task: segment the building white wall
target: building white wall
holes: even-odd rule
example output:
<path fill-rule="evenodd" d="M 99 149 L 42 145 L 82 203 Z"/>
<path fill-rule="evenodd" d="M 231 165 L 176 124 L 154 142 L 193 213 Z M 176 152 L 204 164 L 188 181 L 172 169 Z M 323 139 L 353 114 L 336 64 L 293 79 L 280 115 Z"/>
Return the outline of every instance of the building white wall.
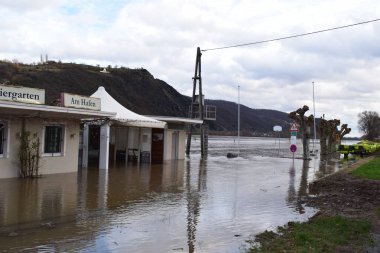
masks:
<path fill-rule="evenodd" d="M 56 120 L 48 121 L 40 119 L 30 118 L 26 118 L 26 131 L 30 131 L 32 134 L 36 134 L 40 139 L 40 150 L 41 156 L 39 174 L 49 174 L 69 172 L 75 172 L 78 168 L 79 135 L 80 125 L 80 121 L 66 120 Z M 20 142 L 18 135 L 21 131 L 22 122 L 21 119 L 8 119 L 8 137 L 9 148 L 7 151 L 7 156 L 0 159 L 0 178 L 10 178 L 19 176 L 19 162 L 18 157 Z M 64 155 L 51 157 L 43 155 L 43 130 L 45 125 L 50 123 L 58 123 L 65 126 L 64 143 Z"/>
<path fill-rule="evenodd" d="M 172 130 L 166 129 L 164 131 L 164 161 L 169 160 L 171 160 L 171 156 L 172 150 L 171 146 L 172 140 Z"/>
<path fill-rule="evenodd" d="M 186 131 L 179 131 L 179 144 L 178 159 L 185 159 L 186 142 L 187 138 Z"/>
<path fill-rule="evenodd" d="M 174 158 L 172 157 L 173 151 L 173 134 L 174 132 L 178 132 L 179 143 L 178 148 L 178 159 L 185 159 L 185 154 L 186 136 L 186 132 L 183 130 L 179 130 L 165 129 L 164 136 L 165 134 L 164 143 L 164 160 L 173 160 Z"/>

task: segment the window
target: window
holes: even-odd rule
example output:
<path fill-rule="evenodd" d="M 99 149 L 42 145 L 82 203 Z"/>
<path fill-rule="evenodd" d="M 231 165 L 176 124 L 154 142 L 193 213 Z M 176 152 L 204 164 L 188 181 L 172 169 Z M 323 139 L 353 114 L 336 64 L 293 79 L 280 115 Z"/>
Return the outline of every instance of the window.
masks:
<path fill-rule="evenodd" d="M 6 141 L 7 133 L 6 124 L 2 122 L 0 122 L 0 157 L 4 157 L 6 153 L 6 147 L 7 139 Z"/>
<path fill-rule="evenodd" d="M 62 125 L 49 125 L 44 127 L 44 152 L 45 154 L 58 155 L 63 155 L 64 139 L 64 126 Z"/>

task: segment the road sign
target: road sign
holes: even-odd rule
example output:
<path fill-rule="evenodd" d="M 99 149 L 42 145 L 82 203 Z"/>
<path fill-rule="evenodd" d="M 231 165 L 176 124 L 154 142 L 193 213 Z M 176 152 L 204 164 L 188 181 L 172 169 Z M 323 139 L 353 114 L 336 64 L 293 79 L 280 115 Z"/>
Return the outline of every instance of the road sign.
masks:
<path fill-rule="evenodd" d="M 282 131 L 282 127 L 280 126 L 274 126 L 273 129 L 273 131 L 277 132 L 281 132 Z"/>
<path fill-rule="evenodd" d="M 290 130 L 292 132 L 298 132 L 299 130 L 299 129 L 296 123 L 292 123 Z"/>
<path fill-rule="evenodd" d="M 299 130 L 297 124 L 294 122 L 293 122 L 290 128 L 291 136 L 290 142 L 291 141 L 290 151 L 294 153 L 296 152 L 297 148 L 296 144 L 297 140 L 297 133 Z"/>

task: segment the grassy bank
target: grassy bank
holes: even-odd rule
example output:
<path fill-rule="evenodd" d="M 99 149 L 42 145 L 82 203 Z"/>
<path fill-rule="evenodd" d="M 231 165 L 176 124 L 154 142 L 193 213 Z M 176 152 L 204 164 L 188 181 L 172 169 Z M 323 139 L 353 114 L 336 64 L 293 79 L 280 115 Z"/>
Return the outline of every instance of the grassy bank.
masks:
<path fill-rule="evenodd" d="M 306 201 L 308 204 L 319 209 L 319 215 L 312 218 L 307 222 L 301 223 L 291 223 L 287 226 L 279 228 L 277 233 L 266 231 L 256 236 L 254 241 L 250 241 L 251 248 L 247 252 L 251 253 L 262 252 L 363 252 L 363 248 L 371 245 L 371 241 L 372 233 L 377 234 L 379 233 L 378 223 L 380 218 L 380 203 L 378 197 L 380 193 L 380 156 L 373 159 L 364 159 L 355 164 L 350 170 L 327 177 L 311 184 L 321 193 Z M 370 252 L 377 252 L 380 248 L 378 239 L 373 241 L 376 250 Z"/>
<path fill-rule="evenodd" d="M 349 244 L 351 249 L 355 252 L 361 249 L 362 245 L 371 240 L 369 235 L 371 227 L 370 221 L 358 219 L 350 219 L 339 216 L 333 217 L 318 217 L 306 223 L 291 223 L 286 227 L 279 227 L 278 234 L 268 231 L 261 234 L 256 237 L 256 241 L 260 243 L 260 245 L 256 245 L 252 242 L 252 246 L 248 251 L 249 253 L 264 252 L 336 252 L 336 250 Z"/>
<path fill-rule="evenodd" d="M 376 158 L 362 165 L 353 171 L 352 174 L 361 178 L 368 179 L 380 180 L 380 157 L 376 157 Z"/>

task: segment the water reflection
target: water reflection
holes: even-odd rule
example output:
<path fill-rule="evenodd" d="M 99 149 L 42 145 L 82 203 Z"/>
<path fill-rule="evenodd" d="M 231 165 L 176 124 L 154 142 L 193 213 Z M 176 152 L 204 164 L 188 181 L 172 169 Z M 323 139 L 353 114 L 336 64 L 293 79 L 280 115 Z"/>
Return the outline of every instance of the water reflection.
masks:
<path fill-rule="evenodd" d="M 23 225 L 27 226 L 28 222 L 42 221 L 67 215 L 73 212 L 77 198 L 76 183 L 76 178 L 62 173 L 59 177 L 44 178 L 38 179 L 9 179 L 1 180 L 0 188 L 1 196 L 0 200 L 2 213 L 0 223 L 2 231 L 6 226 L 19 225 Z"/>
<path fill-rule="evenodd" d="M 85 170 L 75 173 L 51 175 L 38 179 L 13 179 L 1 180 L 0 189 L 0 250 L 16 250 L 50 243 L 59 244 L 59 239 L 67 245 L 66 240 L 74 241 L 75 247 L 82 247 L 78 240 L 84 236 L 103 229 L 112 223 L 113 216 L 120 209 L 134 209 L 134 204 L 141 203 L 149 205 L 159 197 L 158 193 L 169 192 L 174 193 L 180 193 L 183 186 L 184 171 L 182 163 L 174 162 L 159 166 L 125 167 L 114 168 L 109 171 L 93 169 Z M 95 236 L 85 237 L 86 245 L 94 245 Z M 166 201 L 171 197 L 166 196 Z M 37 232 L 39 236 L 34 236 Z M 21 242 L 25 242 L 24 246 Z"/>
<path fill-rule="evenodd" d="M 115 165 L 108 171 L 93 169 L 81 170 L 77 173 L 50 175 L 36 180 L 20 179 L 0 180 L 0 250 L 14 251 L 97 252 L 239 252 L 245 241 L 253 234 L 285 224 L 291 220 L 303 220 L 313 214 L 314 210 L 304 206 L 302 201 L 307 192 L 308 182 L 336 169 L 336 161 L 323 163 L 319 163 L 319 157 L 311 161 L 273 157 L 273 140 L 244 140 L 245 150 L 239 158 L 227 160 L 225 153 L 234 150 L 233 140 L 225 139 L 210 140 L 209 146 L 212 151 L 207 159 L 202 159 L 196 150 L 189 159 L 166 163 L 162 165 Z"/>
<path fill-rule="evenodd" d="M 207 160 L 201 158 L 199 164 L 197 184 L 195 188 L 192 183 L 192 172 L 190 160 L 186 161 L 186 185 L 187 215 L 187 219 L 188 251 L 191 253 L 195 251 L 196 233 L 198 221 L 201 209 L 201 200 L 202 192 L 207 189 Z"/>
<path fill-rule="evenodd" d="M 290 176 L 289 184 L 287 201 L 289 205 L 294 207 L 296 211 L 302 214 L 305 212 L 304 202 L 303 199 L 308 193 L 308 177 L 310 165 L 310 160 L 302 160 L 302 168 L 300 182 L 297 193 L 295 182 L 296 180 L 296 170 L 294 160 L 290 168 L 289 169 L 289 178 Z"/>

